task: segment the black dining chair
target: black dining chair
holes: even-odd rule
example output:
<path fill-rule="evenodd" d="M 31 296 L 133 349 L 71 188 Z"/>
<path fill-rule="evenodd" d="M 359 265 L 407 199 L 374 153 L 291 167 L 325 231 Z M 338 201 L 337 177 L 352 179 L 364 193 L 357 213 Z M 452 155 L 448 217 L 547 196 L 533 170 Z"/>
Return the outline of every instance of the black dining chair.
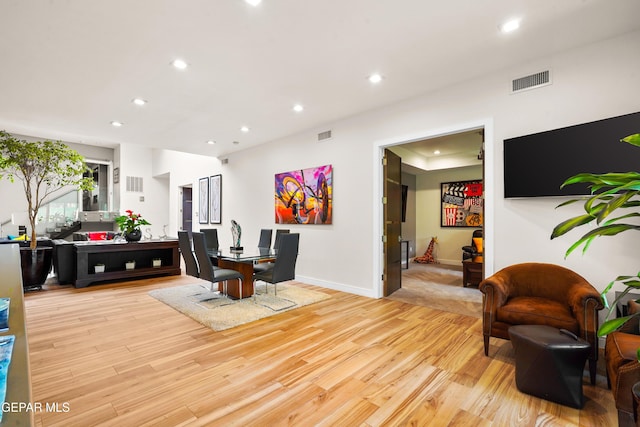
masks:
<path fill-rule="evenodd" d="M 299 244 L 299 233 L 282 233 L 280 244 L 275 262 L 272 263 L 272 267 L 264 271 L 254 272 L 253 279 L 254 302 L 256 293 L 255 288 L 256 281 L 263 281 L 274 285 L 274 294 L 277 295 L 277 283 L 295 279 L 295 268 L 298 254 Z"/>
<path fill-rule="evenodd" d="M 272 234 L 272 230 L 270 229 L 261 229 L 260 234 L 258 246 L 260 248 L 269 248 L 271 244 Z"/>
<path fill-rule="evenodd" d="M 212 228 L 210 229 L 202 229 L 200 230 L 205 236 L 206 247 L 208 251 L 217 252 L 219 248 L 219 244 L 218 235 L 217 229 Z"/>
<path fill-rule="evenodd" d="M 214 283 L 223 282 L 223 294 L 228 296 L 227 289 L 227 284 L 228 280 L 239 279 L 240 283 L 240 297 L 242 300 L 242 281 L 243 275 L 236 270 L 219 268 L 214 266 L 208 253 L 206 248 L 205 237 L 203 233 L 199 232 L 193 232 L 192 235 L 195 254 L 200 267 L 200 279 L 211 281 L 211 291 L 214 291 L 213 287 Z"/>
<path fill-rule="evenodd" d="M 278 247 L 282 234 L 286 234 L 290 233 L 290 230 L 288 229 L 277 229 L 273 247 L 276 251 L 278 248 Z"/>
<path fill-rule="evenodd" d="M 273 268 L 273 262 L 259 262 L 254 264 L 254 273 L 263 272 Z M 289 234 L 291 230 L 287 229 L 277 229 L 273 247 L 276 252 L 280 243 L 281 236 L 284 234 Z"/>
<path fill-rule="evenodd" d="M 198 265 L 195 258 L 192 247 L 191 240 L 187 231 L 178 231 L 179 249 L 182 256 L 185 264 L 186 274 L 195 277 L 199 277 L 199 270 Z"/>

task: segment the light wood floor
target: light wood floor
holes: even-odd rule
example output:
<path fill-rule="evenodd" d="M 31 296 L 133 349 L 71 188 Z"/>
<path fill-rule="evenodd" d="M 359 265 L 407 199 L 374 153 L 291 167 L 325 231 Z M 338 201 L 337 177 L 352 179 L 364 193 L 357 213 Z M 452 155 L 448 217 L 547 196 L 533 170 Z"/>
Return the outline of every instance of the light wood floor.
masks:
<path fill-rule="evenodd" d="M 212 331 L 149 296 L 146 292 L 161 287 L 192 283 L 196 280 L 185 275 L 79 288 L 66 287 L 27 294 L 26 303 L 34 402 L 58 404 L 63 411 L 36 413 L 36 426 L 282 426 L 397 426 L 616 426 L 616 411 L 604 377 L 599 377 L 597 386 L 583 385 L 587 401 L 584 410 L 572 409 L 520 393 L 515 387 L 513 351 L 509 342 L 493 339 L 489 358 L 483 355 L 481 319 L 387 299 L 376 300 L 324 289 L 331 299 L 222 332 Z"/>

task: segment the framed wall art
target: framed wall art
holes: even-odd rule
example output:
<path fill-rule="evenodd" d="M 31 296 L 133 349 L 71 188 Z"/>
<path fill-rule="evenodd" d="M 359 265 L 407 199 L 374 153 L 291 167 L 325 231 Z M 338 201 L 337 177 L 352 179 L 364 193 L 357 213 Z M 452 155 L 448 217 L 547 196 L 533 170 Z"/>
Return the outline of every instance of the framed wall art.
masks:
<path fill-rule="evenodd" d="M 482 180 L 471 180 L 469 181 L 462 181 L 441 183 L 441 227 L 483 227 L 483 208 L 484 204 L 483 189 L 483 184 Z"/>
<path fill-rule="evenodd" d="M 208 216 L 209 208 L 209 179 L 210 178 L 207 177 L 199 179 L 199 224 L 207 224 L 209 220 L 209 214 Z"/>
<path fill-rule="evenodd" d="M 210 177 L 210 222 L 213 224 L 221 224 L 221 175 L 217 174 Z"/>
<path fill-rule="evenodd" d="M 275 224 L 332 224 L 332 206 L 333 182 L 332 165 L 323 166 L 275 174 Z"/>

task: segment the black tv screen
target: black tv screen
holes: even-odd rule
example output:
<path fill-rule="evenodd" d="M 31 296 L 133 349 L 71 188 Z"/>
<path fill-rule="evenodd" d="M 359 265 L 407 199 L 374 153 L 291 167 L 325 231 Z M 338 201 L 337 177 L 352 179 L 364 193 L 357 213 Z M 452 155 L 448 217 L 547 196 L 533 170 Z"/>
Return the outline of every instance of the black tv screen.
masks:
<path fill-rule="evenodd" d="M 539 133 L 504 140 L 504 198 L 587 195 L 591 193 L 586 185 L 576 184 L 560 189 L 561 184 L 569 177 L 579 173 L 598 173 L 640 171 L 640 148 L 620 141 L 623 137 L 640 132 L 640 112 L 629 114 Z"/>

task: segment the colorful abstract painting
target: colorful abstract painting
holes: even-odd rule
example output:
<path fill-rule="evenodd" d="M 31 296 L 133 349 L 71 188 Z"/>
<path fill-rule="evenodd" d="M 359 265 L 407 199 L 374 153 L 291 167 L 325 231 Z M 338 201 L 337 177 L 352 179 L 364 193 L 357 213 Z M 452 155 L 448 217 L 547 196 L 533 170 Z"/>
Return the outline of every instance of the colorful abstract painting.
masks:
<path fill-rule="evenodd" d="M 276 174 L 275 179 L 275 223 L 280 224 L 332 224 L 332 195 L 333 191 L 332 164 L 319 167 L 311 168 Z"/>
<path fill-rule="evenodd" d="M 441 202 L 442 206 L 441 215 L 441 227 L 483 227 L 483 209 L 484 205 L 483 190 L 483 184 L 482 180 L 475 180 L 473 181 L 465 181 L 441 183 Z"/>

